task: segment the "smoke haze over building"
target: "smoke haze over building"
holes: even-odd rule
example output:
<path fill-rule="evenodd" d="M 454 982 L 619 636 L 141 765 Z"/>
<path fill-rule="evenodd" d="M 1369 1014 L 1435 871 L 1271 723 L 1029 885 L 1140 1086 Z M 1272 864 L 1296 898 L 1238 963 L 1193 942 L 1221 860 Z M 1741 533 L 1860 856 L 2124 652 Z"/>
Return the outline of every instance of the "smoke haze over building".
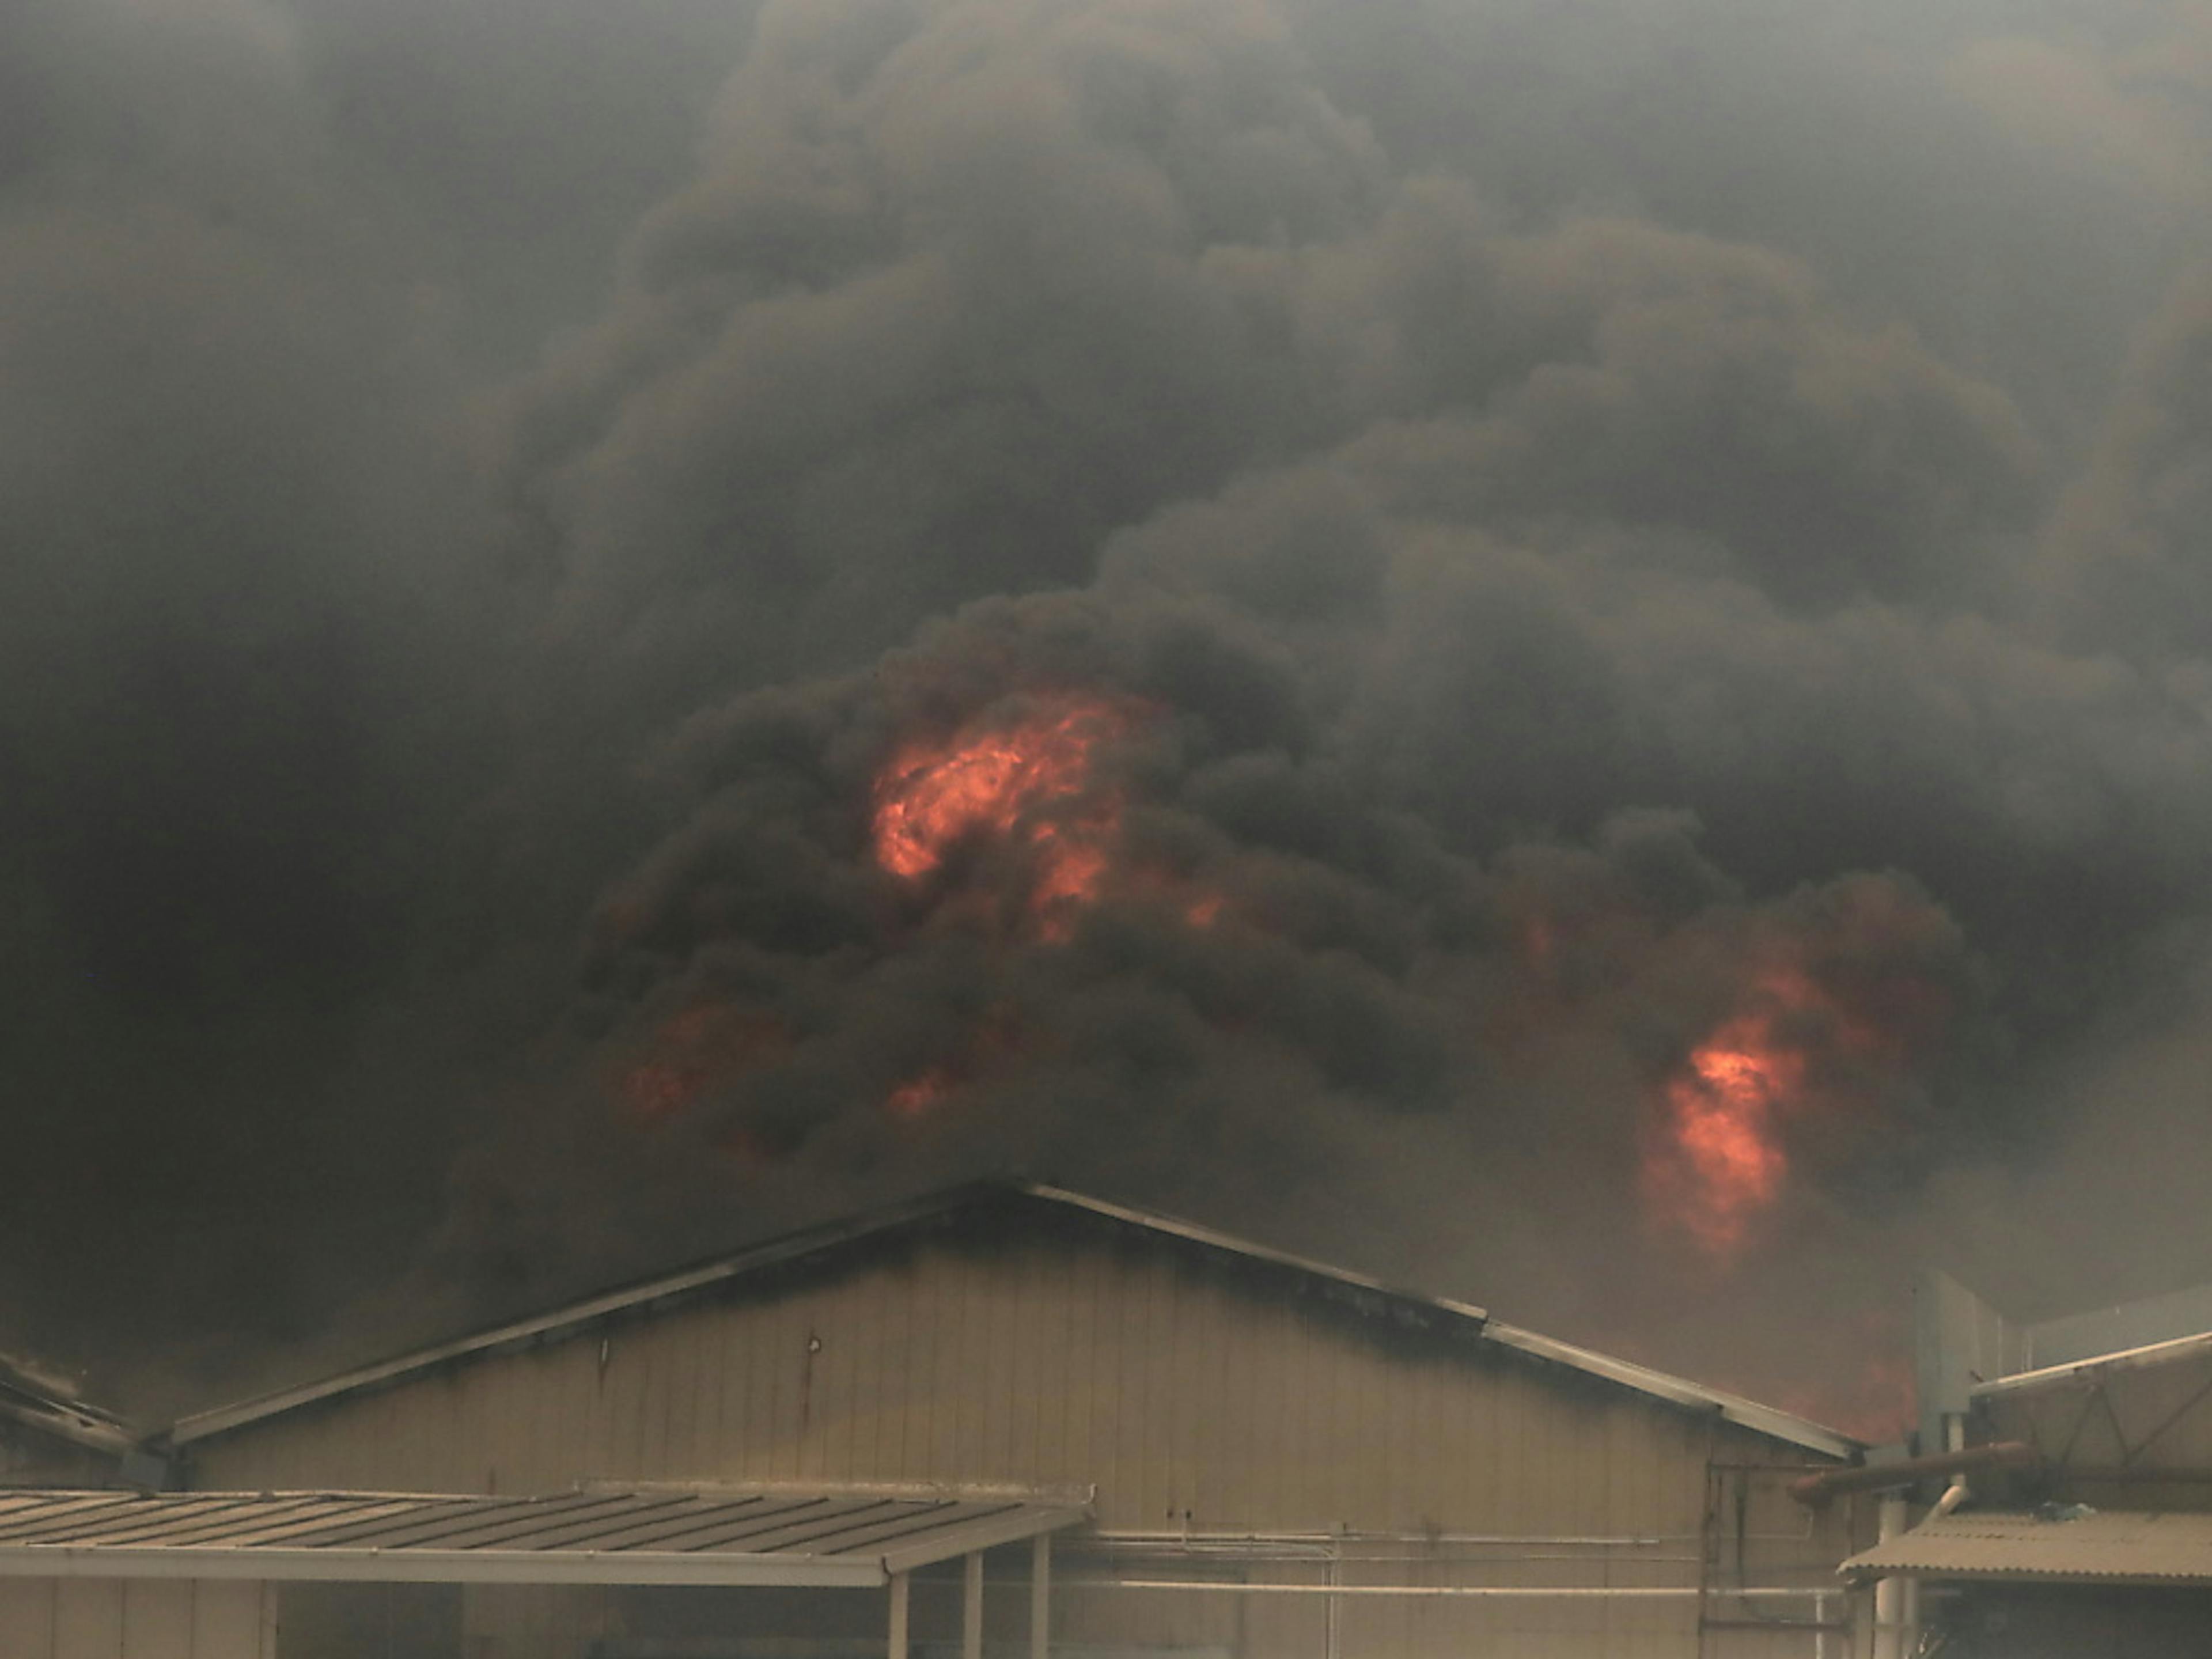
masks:
<path fill-rule="evenodd" d="M 2202 1183 L 2212 845 L 2212 7 L 1556 4 L 1461 0 L 645 0 L 623 21 L 573 0 L 24 0 L 0 21 L 0 958 L 15 1190 L 0 1265 L 8 1335 L 164 1400 L 981 1170 L 1023 1168 L 1487 1302 L 1510 1317 L 1835 1416 L 1880 1419 L 1905 1273 L 1935 1261 L 2030 1309 L 2212 1277 Z"/>

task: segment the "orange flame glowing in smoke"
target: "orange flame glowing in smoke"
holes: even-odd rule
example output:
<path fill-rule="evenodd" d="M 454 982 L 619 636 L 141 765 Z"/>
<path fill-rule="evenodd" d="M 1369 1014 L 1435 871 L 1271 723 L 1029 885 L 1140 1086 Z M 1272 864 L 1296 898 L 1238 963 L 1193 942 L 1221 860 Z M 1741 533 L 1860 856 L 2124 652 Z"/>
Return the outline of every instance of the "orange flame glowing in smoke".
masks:
<path fill-rule="evenodd" d="M 648 1052 L 619 1076 L 616 1093 L 632 1116 L 641 1122 L 657 1123 L 675 1118 L 690 1109 L 702 1096 L 750 1070 L 781 1058 L 790 1048 L 789 1033 L 772 1018 L 740 1008 L 710 1002 L 684 1009 L 664 1021 L 651 1036 Z"/>
<path fill-rule="evenodd" d="M 1778 1137 L 1778 1119 L 1799 1096 L 1804 1081 L 1804 1057 L 1775 1043 L 1770 1021 L 1760 1014 L 1731 1018 L 1692 1051 L 1682 1067 L 1665 1087 L 1668 1123 L 1691 1188 L 1692 1203 L 1680 1218 L 1698 1240 L 1714 1251 L 1725 1252 L 1739 1243 L 1751 1218 L 1775 1201 L 1788 1170 L 1788 1158 Z"/>
<path fill-rule="evenodd" d="M 912 1119 L 924 1115 L 947 1097 L 957 1085 L 957 1080 L 945 1066 L 933 1066 L 896 1086 L 884 1099 L 884 1109 L 894 1117 Z"/>
<path fill-rule="evenodd" d="M 1663 1087 L 1663 1120 L 1671 1145 L 1646 1172 L 1671 1218 L 1717 1256 L 1730 1255 L 1742 1243 L 1752 1224 L 1780 1197 L 1790 1165 L 1782 1134 L 1787 1120 L 1809 1109 L 1815 1042 L 1837 1049 L 1889 1052 L 1896 1046 L 1887 1036 L 1844 1008 L 1819 984 L 1795 969 L 1771 969 L 1757 981 L 1747 1006 L 1727 1018 L 1694 1047 Z"/>
<path fill-rule="evenodd" d="M 980 835 L 1027 842 L 1037 860 L 1029 904 L 1047 939 L 1066 938 L 1070 912 L 1097 899 L 1108 874 L 1125 804 L 1119 791 L 1094 784 L 1095 751 L 1127 734 L 1134 722 L 1131 706 L 1103 697 L 1058 697 L 1012 725 L 964 727 L 948 739 L 910 743 L 895 754 L 875 783 L 872 838 L 877 860 L 886 871 L 912 880 L 939 870 L 958 843 Z"/>

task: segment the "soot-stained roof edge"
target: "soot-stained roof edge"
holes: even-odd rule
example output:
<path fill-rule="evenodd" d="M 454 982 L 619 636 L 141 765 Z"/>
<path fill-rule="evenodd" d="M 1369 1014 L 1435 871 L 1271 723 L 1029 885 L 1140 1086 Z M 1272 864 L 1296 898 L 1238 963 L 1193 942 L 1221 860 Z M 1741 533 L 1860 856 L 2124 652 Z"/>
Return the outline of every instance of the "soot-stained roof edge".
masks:
<path fill-rule="evenodd" d="M 0 1417 L 46 1435 L 87 1449 L 121 1456 L 137 1442 L 137 1432 L 125 1419 L 81 1397 L 73 1386 L 14 1356 L 0 1353 Z"/>
<path fill-rule="evenodd" d="M 539 1313 L 306 1383 L 180 1418 L 167 1432 L 168 1443 L 183 1449 L 318 1403 L 393 1385 L 442 1365 L 584 1334 L 610 1321 L 658 1310 L 703 1296 L 740 1279 L 847 1246 L 880 1238 L 982 1203 L 1012 1198 L 1102 1218 L 1150 1235 L 1273 1267 L 1374 1299 L 1383 1310 L 1462 1323 L 1472 1335 L 1544 1363 L 1556 1364 L 1681 1408 L 1709 1414 L 1766 1437 L 1831 1457 L 1848 1460 L 1863 1449 L 1860 1443 L 1832 1429 L 1753 1401 L 1498 1322 L 1475 1304 L 1394 1287 L 1370 1276 L 1279 1250 L 1180 1218 L 1027 1179 L 1001 1176 L 969 1182 L 781 1235 L 683 1268 L 623 1284 Z"/>

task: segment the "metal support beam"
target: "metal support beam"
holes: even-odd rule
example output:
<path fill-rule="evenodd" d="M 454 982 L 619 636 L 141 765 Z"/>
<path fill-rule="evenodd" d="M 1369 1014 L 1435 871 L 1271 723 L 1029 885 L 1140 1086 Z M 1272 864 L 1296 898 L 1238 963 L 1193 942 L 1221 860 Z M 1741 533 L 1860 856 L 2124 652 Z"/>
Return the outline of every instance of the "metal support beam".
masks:
<path fill-rule="evenodd" d="M 1030 1659 L 1048 1659 L 1049 1641 L 1051 1568 L 1051 1534 L 1041 1532 L 1033 1539 L 1030 1577 Z"/>
<path fill-rule="evenodd" d="M 889 1632 L 887 1648 L 888 1659 L 909 1659 L 909 1575 L 901 1571 L 891 1576 L 889 1587 Z"/>
<path fill-rule="evenodd" d="M 964 1556 L 963 1631 L 963 1659 L 982 1659 L 983 1554 L 978 1550 Z"/>

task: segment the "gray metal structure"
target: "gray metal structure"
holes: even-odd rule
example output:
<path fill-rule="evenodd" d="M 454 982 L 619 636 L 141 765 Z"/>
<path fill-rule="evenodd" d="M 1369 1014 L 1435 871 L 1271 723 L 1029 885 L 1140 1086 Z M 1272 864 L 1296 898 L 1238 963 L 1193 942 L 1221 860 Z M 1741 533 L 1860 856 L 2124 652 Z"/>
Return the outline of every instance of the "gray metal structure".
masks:
<path fill-rule="evenodd" d="M 1929 1273 L 1915 1286 L 1924 1457 L 1899 1468 L 1929 1469 L 1916 1494 L 1934 1507 L 1914 1526 L 1901 1499 L 1881 1541 L 1844 1562 L 1846 1582 L 1877 1584 L 1877 1659 L 1911 1653 L 1930 1633 L 1963 1659 L 2083 1659 L 2201 1651 L 2212 1622 L 2212 1291 L 2200 1289 L 2038 1322 L 2008 1320 L 1956 1281 Z"/>

